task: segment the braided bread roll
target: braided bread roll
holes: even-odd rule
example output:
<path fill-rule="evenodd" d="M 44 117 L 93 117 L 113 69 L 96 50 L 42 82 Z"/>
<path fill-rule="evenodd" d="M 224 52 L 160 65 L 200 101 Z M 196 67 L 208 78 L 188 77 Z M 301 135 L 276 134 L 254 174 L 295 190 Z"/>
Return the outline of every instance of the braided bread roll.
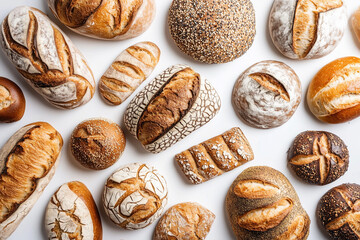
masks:
<path fill-rule="evenodd" d="M 70 40 L 44 13 L 37 9 L 25 6 L 13 9 L 2 23 L 0 38 L 2 47 L 6 55 L 29 84 L 50 103 L 55 106 L 60 108 L 67 109 L 75 108 L 88 102 L 93 97 L 95 83 L 93 75 L 83 56 Z"/>
<path fill-rule="evenodd" d="M 90 1 L 86 0 L 48 0 L 48 5 L 57 19 L 70 29 L 78 33 L 89 37 L 107 40 L 122 40 L 136 37 L 146 31 L 154 19 L 156 10 L 154 0 L 122 0 L 118 1 L 112 0 L 94 0 Z"/>

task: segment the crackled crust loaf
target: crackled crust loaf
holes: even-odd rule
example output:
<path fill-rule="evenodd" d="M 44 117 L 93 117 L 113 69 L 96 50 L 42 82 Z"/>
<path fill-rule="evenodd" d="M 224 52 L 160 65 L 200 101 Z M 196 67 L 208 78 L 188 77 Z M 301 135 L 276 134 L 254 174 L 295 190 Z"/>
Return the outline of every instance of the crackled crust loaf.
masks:
<path fill-rule="evenodd" d="M 25 103 L 25 98 L 22 91 L 17 84 L 6 78 L 0 77 L 0 122 L 12 122 L 20 120 L 24 114 L 26 102 Z"/>
<path fill-rule="evenodd" d="M 163 216 L 159 221 L 155 229 L 153 240 L 158 240 L 189 239 L 205 239 L 215 219 L 215 215 L 209 210 L 197 203 L 189 202 L 184 203 L 176 204 L 166 211 L 166 212 Z"/>
<path fill-rule="evenodd" d="M 94 200 L 88 188 L 81 182 L 76 181 L 74 182 L 69 182 L 62 185 L 54 194 L 49 201 L 45 214 L 45 228 L 48 234 L 48 239 L 60 240 L 61 239 L 71 239 L 94 240 L 102 240 L 102 228 L 100 216 Z"/>
<path fill-rule="evenodd" d="M 275 0 L 269 18 L 269 31 L 274 44 L 284 56 L 294 59 L 308 59 L 319 58 L 328 54 L 333 51 L 342 38 L 345 28 L 347 22 L 346 9 L 342 0 L 335 0 L 331 1 L 323 0 Z"/>
<path fill-rule="evenodd" d="M 154 18 L 156 10 L 154 0 L 122 0 L 118 1 L 114 0 L 95 0 L 91 1 L 85 0 L 48 0 L 48 5 L 49 7 L 57 18 L 70 29 L 78 33 L 89 37 L 107 40 L 122 40 L 138 36 L 147 30 Z"/>
<path fill-rule="evenodd" d="M 226 197 L 225 206 L 230 224 L 237 239 L 256 240 L 263 240 L 276 239 L 281 240 L 296 239 L 298 240 L 307 239 L 309 233 L 310 219 L 307 213 L 302 207 L 299 199 L 292 185 L 284 175 L 273 168 L 262 166 L 251 167 L 243 171 L 234 181 L 230 187 Z"/>
<path fill-rule="evenodd" d="M 95 80 L 92 73 L 84 58 L 77 48 L 72 43 L 70 39 L 40 10 L 25 6 L 13 9 L 2 23 L 0 38 L 2 48 L 5 54 L 28 83 L 51 104 L 59 108 L 68 109 L 74 108 L 82 105 L 90 101 L 94 93 Z"/>
<path fill-rule="evenodd" d="M 15 133 L 0 150 L 0 190 L 0 203 L 0 228 L 1 234 L 0 239 L 6 239 L 14 231 L 21 221 L 29 212 L 51 179 L 55 172 L 63 142 L 61 135 L 49 124 L 44 122 L 37 122 L 25 126 Z"/>

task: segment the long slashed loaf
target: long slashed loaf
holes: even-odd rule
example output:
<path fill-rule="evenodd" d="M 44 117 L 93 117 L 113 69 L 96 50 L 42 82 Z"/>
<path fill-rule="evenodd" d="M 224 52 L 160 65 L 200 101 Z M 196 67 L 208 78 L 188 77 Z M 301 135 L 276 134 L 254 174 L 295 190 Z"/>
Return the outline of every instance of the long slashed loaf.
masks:
<path fill-rule="evenodd" d="M 28 83 L 41 95 L 54 106 L 65 109 L 75 108 L 88 102 L 93 97 L 95 83 L 93 75 L 83 56 L 70 40 L 44 13 L 37 9 L 25 6 L 13 9 L 2 23 L 1 28 L 0 41 L 5 54 Z"/>
<path fill-rule="evenodd" d="M 15 133 L 0 150 L 0 233 L 0 239 L 5 239 L 10 236 L 23 219 L 29 212 L 53 176 L 57 165 L 63 143 L 62 137 L 50 124 L 43 122 L 37 122 L 25 126 Z"/>

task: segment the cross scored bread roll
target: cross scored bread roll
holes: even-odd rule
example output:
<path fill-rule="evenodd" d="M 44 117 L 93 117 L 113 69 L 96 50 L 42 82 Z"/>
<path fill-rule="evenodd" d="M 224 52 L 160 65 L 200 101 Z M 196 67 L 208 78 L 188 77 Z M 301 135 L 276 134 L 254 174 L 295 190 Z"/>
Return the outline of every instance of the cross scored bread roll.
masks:
<path fill-rule="evenodd" d="M 72 30 L 78 33 L 89 37 L 107 40 L 122 40 L 138 36 L 147 30 L 154 18 L 156 10 L 154 0 L 90 0 L 48 0 L 48 5 L 56 17 L 65 25 Z"/>
<path fill-rule="evenodd" d="M 319 58 L 328 54 L 333 51 L 340 41 L 342 39 L 347 22 L 346 9 L 342 0 L 279 0 L 275 0 L 272 7 L 269 19 L 269 28 L 271 37 L 274 44 L 281 53 L 288 58 L 297 59 L 308 59 Z"/>
<path fill-rule="evenodd" d="M 101 78 L 99 84 L 100 92 L 102 96 L 109 104 L 118 105 L 127 99 L 135 90 L 151 73 L 159 61 L 160 55 L 160 50 L 157 45 L 151 42 L 140 42 L 124 50 L 113 62 Z"/>
<path fill-rule="evenodd" d="M 176 161 L 185 175 L 190 181 L 193 184 L 198 184 L 204 182 L 222 174 L 225 172 L 230 171 L 239 166 L 249 161 L 253 160 L 254 156 L 251 146 L 240 128 L 236 127 L 224 133 L 192 147 L 175 156 Z"/>
<path fill-rule="evenodd" d="M 61 135 L 50 125 L 44 122 L 36 122 L 23 127 L 14 134 L 5 144 L 0 151 L 0 233 L 0 240 L 7 239 L 29 212 L 55 173 L 63 143 Z"/>
<path fill-rule="evenodd" d="M 312 113 L 319 119 L 325 122 L 332 123 L 342 123 L 354 119 L 360 115 L 360 89 L 357 87 L 360 83 L 360 59 L 356 57 L 346 57 L 335 60 L 323 67 L 316 75 L 310 83 L 307 94 L 307 103 Z"/>
<path fill-rule="evenodd" d="M 75 108 L 88 102 L 93 97 L 95 83 L 93 75 L 83 56 L 70 40 L 44 13 L 37 9 L 25 6 L 13 9 L 2 23 L 0 37 L 1 45 L 5 54 L 28 83 L 46 100 L 53 105 L 59 108 L 68 109 Z"/>
<path fill-rule="evenodd" d="M 132 163 L 121 168 L 114 172 L 108 179 L 106 183 L 103 195 L 103 204 L 106 213 L 115 224 L 122 228 L 130 230 L 135 230 L 147 227 L 149 225 L 161 216 L 168 199 L 168 191 L 166 181 L 158 172 L 155 168 L 144 164 L 136 163 Z"/>
<path fill-rule="evenodd" d="M 307 239 L 309 233 L 310 219 L 307 213 L 302 207 L 299 199 L 293 187 L 286 177 L 281 173 L 273 168 L 262 166 L 251 167 L 243 171 L 233 182 L 227 194 L 225 204 L 228 217 L 234 233 L 237 239 L 250 240 L 269 240 L 274 239 L 278 240 L 299 239 L 297 240 Z"/>
<path fill-rule="evenodd" d="M 0 122 L 12 122 L 20 120 L 24 114 L 26 102 L 25 103 L 25 98 L 22 91 L 17 84 L 6 78 L 0 77 Z"/>
<path fill-rule="evenodd" d="M 211 120 L 219 110 L 221 105 L 220 98 L 216 91 L 205 78 L 186 65 L 175 65 L 167 69 L 159 75 L 142 90 L 137 94 L 127 107 L 124 117 L 125 125 L 129 132 L 141 142 L 145 149 L 153 153 L 157 153 L 163 151 L 185 137 Z"/>
<path fill-rule="evenodd" d="M 74 182 L 69 182 L 62 185 L 54 194 L 49 201 L 45 214 L 45 228 L 48 235 L 48 239 L 56 240 L 69 239 L 96 240 L 102 240 L 102 228 L 100 216 L 94 200 L 88 188 L 81 182 L 76 181 Z"/>

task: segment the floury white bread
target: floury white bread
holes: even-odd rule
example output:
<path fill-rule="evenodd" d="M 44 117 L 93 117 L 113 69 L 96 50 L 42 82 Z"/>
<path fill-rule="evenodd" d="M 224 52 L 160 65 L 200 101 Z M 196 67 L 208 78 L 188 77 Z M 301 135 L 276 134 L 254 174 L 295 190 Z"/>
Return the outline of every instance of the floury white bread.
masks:
<path fill-rule="evenodd" d="M 44 13 L 37 9 L 25 6 L 13 9 L 2 23 L 0 37 L 1 45 L 5 54 L 28 83 L 51 104 L 57 107 L 65 109 L 75 108 L 84 104 L 91 100 L 95 90 L 95 83 L 93 75 L 83 56 L 70 40 Z"/>

